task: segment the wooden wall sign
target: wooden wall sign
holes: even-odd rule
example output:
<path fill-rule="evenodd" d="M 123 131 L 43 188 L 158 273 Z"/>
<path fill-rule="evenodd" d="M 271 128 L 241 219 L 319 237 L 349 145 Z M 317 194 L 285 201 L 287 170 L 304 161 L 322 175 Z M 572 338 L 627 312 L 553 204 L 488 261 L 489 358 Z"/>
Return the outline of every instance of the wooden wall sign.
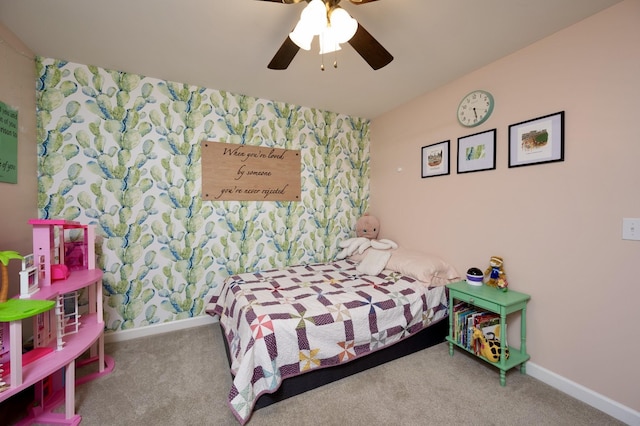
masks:
<path fill-rule="evenodd" d="M 284 149 L 207 141 L 203 141 L 201 146 L 202 160 L 202 200 L 219 201 L 300 201 L 301 191 L 301 164 L 300 151 Z"/>

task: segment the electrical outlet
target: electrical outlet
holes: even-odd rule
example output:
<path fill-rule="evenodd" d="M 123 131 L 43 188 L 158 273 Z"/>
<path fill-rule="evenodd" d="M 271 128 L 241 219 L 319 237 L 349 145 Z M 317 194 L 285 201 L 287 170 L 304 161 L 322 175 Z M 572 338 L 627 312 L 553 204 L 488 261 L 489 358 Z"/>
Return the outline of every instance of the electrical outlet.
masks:
<path fill-rule="evenodd" d="M 640 240 L 640 218 L 623 218 L 623 222 L 622 239 L 627 240 Z"/>

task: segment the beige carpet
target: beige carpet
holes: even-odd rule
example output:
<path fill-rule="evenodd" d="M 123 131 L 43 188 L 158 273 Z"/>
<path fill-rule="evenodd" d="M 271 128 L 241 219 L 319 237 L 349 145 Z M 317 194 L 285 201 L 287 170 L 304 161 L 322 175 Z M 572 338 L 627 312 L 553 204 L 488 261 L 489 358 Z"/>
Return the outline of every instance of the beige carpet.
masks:
<path fill-rule="evenodd" d="M 440 424 L 479 425 L 621 425 L 615 419 L 540 382 L 513 369 L 507 375 L 507 387 L 500 387 L 498 369 L 459 351 L 451 358 L 444 343 L 254 412 L 248 425 L 279 425 L 436 425 Z M 76 408 L 83 418 L 81 426 L 136 425 L 240 425 L 227 407 L 226 401 L 231 382 L 221 336 L 216 325 L 201 327 L 107 345 L 105 349 L 116 361 L 115 369 L 110 375 L 77 387 Z"/>

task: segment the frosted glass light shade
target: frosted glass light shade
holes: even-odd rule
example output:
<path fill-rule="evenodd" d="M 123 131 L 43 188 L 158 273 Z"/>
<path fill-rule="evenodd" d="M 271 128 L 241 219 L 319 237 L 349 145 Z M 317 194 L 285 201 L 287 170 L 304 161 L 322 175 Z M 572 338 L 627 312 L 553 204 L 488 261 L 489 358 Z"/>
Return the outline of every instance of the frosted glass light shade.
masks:
<path fill-rule="evenodd" d="M 336 8 L 331 12 L 330 19 L 330 26 L 333 32 L 333 36 L 338 43 L 344 43 L 349 41 L 356 33 L 358 25 L 357 21 L 351 17 L 347 11 L 341 8 Z"/>
<path fill-rule="evenodd" d="M 335 36 L 335 31 L 333 31 L 331 27 L 327 27 L 320 35 L 319 38 L 320 49 L 319 54 L 323 54 L 333 52 L 341 49 L 340 45 L 337 40 Z"/>
<path fill-rule="evenodd" d="M 302 12 L 299 24 L 302 23 L 305 25 L 307 31 L 317 36 L 327 25 L 327 10 L 323 0 L 312 0 L 305 8 Z"/>
<path fill-rule="evenodd" d="M 305 25 L 301 19 L 298 23 L 294 29 L 289 35 L 289 37 L 296 45 L 302 49 L 306 50 L 310 50 L 312 42 L 314 35 Z"/>

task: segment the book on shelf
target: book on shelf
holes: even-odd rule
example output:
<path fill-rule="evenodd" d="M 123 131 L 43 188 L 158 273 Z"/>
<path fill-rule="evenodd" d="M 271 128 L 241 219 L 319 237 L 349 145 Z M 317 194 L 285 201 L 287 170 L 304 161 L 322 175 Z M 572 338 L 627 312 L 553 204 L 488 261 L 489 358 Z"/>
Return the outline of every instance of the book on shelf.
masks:
<path fill-rule="evenodd" d="M 453 334 L 452 338 L 458 343 L 460 332 L 460 314 L 470 308 L 465 302 L 460 302 L 454 305 L 453 314 L 453 319 L 452 317 L 453 324 L 452 328 Z"/>
<path fill-rule="evenodd" d="M 453 340 L 457 343 L 475 354 L 480 354 L 479 342 L 473 342 L 473 328 L 479 328 L 487 339 L 500 339 L 500 335 L 504 337 L 503 345 L 507 345 L 506 338 L 506 325 L 503 327 L 500 322 L 500 316 L 493 312 L 489 312 L 463 302 L 459 302 L 454 305 L 452 322 L 453 320 Z"/>
<path fill-rule="evenodd" d="M 465 324 L 466 317 L 471 311 L 472 307 L 465 303 L 464 303 L 459 306 L 457 306 L 458 310 L 454 314 L 454 328 L 453 330 L 454 334 L 453 338 L 457 343 L 462 345 L 463 343 L 462 335 L 466 327 L 466 322 Z"/>
<path fill-rule="evenodd" d="M 488 333 L 494 333 L 497 327 L 499 330 L 500 319 L 499 315 L 494 313 L 488 312 L 484 312 L 476 318 L 473 327 L 477 328 L 482 331 L 485 338 L 491 338 Z M 474 349 L 473 347 L 474 353 L 479 354 L 480 352 L 479 342 L 475 342 Z"/>

